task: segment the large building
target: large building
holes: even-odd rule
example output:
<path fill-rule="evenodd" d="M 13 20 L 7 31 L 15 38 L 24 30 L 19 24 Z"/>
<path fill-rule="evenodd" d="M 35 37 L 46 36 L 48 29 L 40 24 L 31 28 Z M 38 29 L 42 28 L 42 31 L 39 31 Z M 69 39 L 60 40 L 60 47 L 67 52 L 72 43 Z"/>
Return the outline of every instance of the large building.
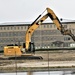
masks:
<path fill-rule="evenodd" d="M 43 24 L 38 27 L 40 28 L 37 28 L 33 34 L 31 39 L 33 43 L 34 42 L 35 43 L 35 47 L 38 48 L 44 48 L 59 47 L 69 47 L 71 43 L 73 43 L 74 42 L 70 36 L 66 35 L 62 35 L 60 31 L 58 30 L 57 29 L 56 25 L 55 25 L 52 23 L 43 23 Z M 27 30 L 30 25 L 31 24 L 19 23 L 14 23 L 16 24 L 12 23 L 13 24 L 6 23 L 8 24 L 1 24 L 0 27 L 0 50 L 3 50 L 4 46 L 8 45 L 9 44 L 15 44 L 13 45 L 17 44 L 21 44 L 22 45 L 25 41 L 25 35 Z M 62 24 L 65 28 L 66 29 L 71 29 L 72 33 L 75 34 L 75 22 L 63 22 Z"/>

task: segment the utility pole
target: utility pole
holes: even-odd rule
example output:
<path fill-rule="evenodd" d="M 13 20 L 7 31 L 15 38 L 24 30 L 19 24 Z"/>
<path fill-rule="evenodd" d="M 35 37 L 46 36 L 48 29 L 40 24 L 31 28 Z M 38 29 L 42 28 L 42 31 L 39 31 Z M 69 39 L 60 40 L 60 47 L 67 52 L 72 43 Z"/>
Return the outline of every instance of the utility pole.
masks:
<path fill-rule="evenodd" d="M 33 72 L 29 71 L 28 70 L 27 75 L 33 75 Z"/>

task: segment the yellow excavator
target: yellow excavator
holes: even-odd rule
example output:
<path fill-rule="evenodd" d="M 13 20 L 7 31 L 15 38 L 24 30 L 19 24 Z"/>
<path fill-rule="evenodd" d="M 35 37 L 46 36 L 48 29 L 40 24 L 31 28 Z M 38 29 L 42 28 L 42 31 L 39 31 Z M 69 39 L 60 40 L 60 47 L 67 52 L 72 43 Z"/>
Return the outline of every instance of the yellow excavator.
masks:
<path fill-rule="evenodd" d="M 61 32 L 61 34 L 63 34 L 63 35 L 68 35 L 72 37 L 72 39 L 75 41 L 75 36 L 71 33 L 71 30 L 68 29 L 67 30 L 63 26 L 54 12 L 53 12 L 53 10 L 50 9 L 50 8 L 46 8 L 47 11 L 47 14 L 44 15 L 43 17 L 41 17 L 44 12 L 42 14 L 38 16 L 37 19 L 31 24 L 27 31 L 26 31 L 26 35 L 25 35 L 25 44 L 23 44 L 23 46 L 6 46 L 4 47 L 4 55 L 15 55 L 16 54 L 17 56 L 22 56 L 24 54 L 24 55 L 28 55 L 29 56 L 29 55 L 32 55 L 33 53 L 35 53 L 35 46 L 34 43 L 31 42 L 31 38 L 34 31 L 43 23 L 43 21 L 45 21 L 49 16 L 51 20 L 53 21 L 53 22 L 56 25 L 57 29 Z M 41 18 L 40 17 L 41 17 Z M 40 19 L 39 18 L 40 18 Z"/>

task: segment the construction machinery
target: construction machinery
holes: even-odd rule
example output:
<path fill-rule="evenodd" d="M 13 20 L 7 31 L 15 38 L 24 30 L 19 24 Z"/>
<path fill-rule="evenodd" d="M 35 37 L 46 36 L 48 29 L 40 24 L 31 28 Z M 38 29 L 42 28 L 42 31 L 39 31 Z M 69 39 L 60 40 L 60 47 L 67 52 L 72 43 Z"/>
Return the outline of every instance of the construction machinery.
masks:
<path fill-rule="evenodd" d="M 6 46 L 4 47 L 4 55 L 15 55 L 16 54 L 17 56 L 22 56 L 24 54 L 24 55 L 31 55 L 35 53 L 35 46 L 34 43 L 32 43 L 31 38 L 34 31 L 43 23 L 43 21 L 45 21 L 49 16 L 51 20 L 53 21 L 53 23 L 55 24 L 58 30 L 61 32 L 61 34 L 63 34 L 63 35 L 68 35 L 71 36 L 72 38 L 75 41 L 75 36 L 71 33 L 71 30 L 67 29 L 65 29 L 58 18 L 55 13 L 53 12 L 53 10 L 50 9 L 50 8 L 46 8 L 47 11 L 47 14 L 44 15 L 43 17 L 41 17 L 44 12 L 40 15 L 37 18 L 30 26 L 26 32 L 26 35 L 25 35 L 25 43 L 23 44 L 23 46 Z M 41 18 L 40 17 L 41 17 Z M 40 19 L 39 18 L 40 18 Z"/>

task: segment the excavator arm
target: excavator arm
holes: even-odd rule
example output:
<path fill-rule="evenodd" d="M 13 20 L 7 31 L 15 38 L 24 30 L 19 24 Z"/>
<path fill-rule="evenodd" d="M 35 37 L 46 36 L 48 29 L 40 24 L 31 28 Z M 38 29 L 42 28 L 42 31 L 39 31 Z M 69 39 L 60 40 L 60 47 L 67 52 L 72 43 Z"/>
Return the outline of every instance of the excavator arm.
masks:
<path fill-rule="evenodd" d="M 26 33 L 26 39 L 25 37 L 26 45 L 26 50 L 28 50 L 29 46 L 30 41 L 31 43 L 31 37 L 33 33 L 39 26 L 40 25 L 44 22 L 42 21 L 45 21 L 49 16 L 50 18 L 56 26 L 59 31 L 64 35 L 68 35 L 71 36 L 74 41 L 75 41 L 75 36 L 70 32 L 72 31 L 67 29 L 66 31 L 60 22 L 58 18 L 55 14 L 50 8 L 46 8 L 47 12 L 47 14 L 45 15 L 37 21 L 37 20 L 33 23 L 31 25 L 28 29 Z M 39 18 L 41 15 L 38 17 Z"/>
<path fill-rule="evenodd" d="M 49 8 L 47 8 L 48 15 L 53 22 L 56 26 L 59 31 L 64 35 L 68 35 L 72 37 L 71 38 L 75 41 L 75 36 L 72 34 L 71 30 L 67 29 L 64 28 L 58 18 L 53 11 Z"/>
<path fill-rule="evenodd" d="M 48 15 L 55 25 L 56 25 L 57 29 L 61 31 L 62 29 L 61 30 L 62 26 L 62 25 L 57 17 L 53 11 L 49 8 L 47 8 Z"/>

